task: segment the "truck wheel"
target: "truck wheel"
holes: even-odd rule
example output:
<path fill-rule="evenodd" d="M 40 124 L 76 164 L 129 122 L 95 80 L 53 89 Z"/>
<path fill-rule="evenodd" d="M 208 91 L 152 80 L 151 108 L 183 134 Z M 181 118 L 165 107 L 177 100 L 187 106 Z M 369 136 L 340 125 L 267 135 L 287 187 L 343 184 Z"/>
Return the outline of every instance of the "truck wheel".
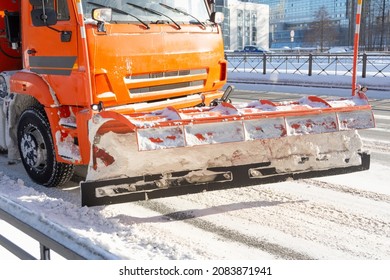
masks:
<path fill-rule="evenodd" d="M 32 180 L 47 187 L 55 187 L 63 184 L 69 181 L 73 174 L 75 165 L 58 162 L 56 160 L 55 150 L 51 133 L 49 122 L 43 109 L 32 107 L 24 111 L 20 117 L 17 132 L 17 136 L 20 155 L 23 164 L 26 171 Z"/>

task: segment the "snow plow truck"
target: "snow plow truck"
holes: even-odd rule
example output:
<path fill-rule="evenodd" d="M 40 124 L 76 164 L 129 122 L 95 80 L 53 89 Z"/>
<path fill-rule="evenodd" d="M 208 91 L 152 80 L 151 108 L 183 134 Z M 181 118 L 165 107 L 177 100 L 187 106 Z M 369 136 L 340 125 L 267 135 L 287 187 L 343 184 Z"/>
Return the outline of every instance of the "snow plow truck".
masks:
<path fill-rule="evenodd" d="M 20 160 L 32 180 L 47 187 L 58 187 L 70 180 L 77 166 L 87 166 L 86 176 L 80 183 L 82 205 L 93 206 L 149 199 L 296 179 L 359 171 L 369 169 L 370 155 L 362 150 L 362 142 L 356 130 L 374 127 L 374 117 L 367 98 L 362 90 L 355 88 L 350 98 L 326 100 L 315 96 L 307 96 L 293 102 L 273 102 L 261 99 L 247 103 L 233 103 L 229 97 L 234 88 L 227 85 L 227 65 L 220 26 L 223 14 L 214 11 L 213 0 L 113 0 L 8 0 L 0 2 L 0 100 L 2 108 L 0 115 L 0 148 L 7 153 L 9 160 Z"/>

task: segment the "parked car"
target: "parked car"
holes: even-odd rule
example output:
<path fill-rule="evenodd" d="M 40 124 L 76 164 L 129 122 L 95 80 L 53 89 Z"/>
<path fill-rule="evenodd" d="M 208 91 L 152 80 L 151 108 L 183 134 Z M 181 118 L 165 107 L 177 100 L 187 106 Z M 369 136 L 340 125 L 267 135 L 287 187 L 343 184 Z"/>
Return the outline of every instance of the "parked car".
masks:
<path fill-rule="evenodd" d="M 246 46 L 241 50 L 237 50 L 234 52 L 246 52 L 263 53 L 268 53 L 269 51 L 257 46 L 249 45 L 247 46 Z"/>
<path fill-rule="evenodd" d="M 326 52 L 331 54 L 338 53 L 349 53 L 353 51 L 346 47 L 333 47 L 331 48 Z"/>

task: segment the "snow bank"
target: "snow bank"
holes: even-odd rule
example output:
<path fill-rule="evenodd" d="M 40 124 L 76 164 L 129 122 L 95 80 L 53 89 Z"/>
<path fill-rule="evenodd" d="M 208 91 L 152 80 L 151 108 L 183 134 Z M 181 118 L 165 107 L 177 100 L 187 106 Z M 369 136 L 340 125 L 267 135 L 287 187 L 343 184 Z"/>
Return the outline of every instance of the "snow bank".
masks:
<path fill-rule="evenodd" d="M 35 229 L 67 247 L 87 259 L 113 259 L 117 257 L 104 249 L 97 246 L 87 238 L 80 235 L 65 226 L 53 221 L 49 216 L 51 211 L 61 209 L 62 212 L 74 215 L 81 214 L 88 215 L 88 210 L 84 209 L 79 209 L 75 206 L 60 200 L 46 197 L 46 195 L 37 192 L 30 188 L 25 186 L 23 181 L 19 179 L 15 181 L 4 175 L 0 172 L 0 209 L 6 212 Z M 52 210 L 42 214 L 42 209 L 35 209 L 39 204 L 48 210 Z"/>

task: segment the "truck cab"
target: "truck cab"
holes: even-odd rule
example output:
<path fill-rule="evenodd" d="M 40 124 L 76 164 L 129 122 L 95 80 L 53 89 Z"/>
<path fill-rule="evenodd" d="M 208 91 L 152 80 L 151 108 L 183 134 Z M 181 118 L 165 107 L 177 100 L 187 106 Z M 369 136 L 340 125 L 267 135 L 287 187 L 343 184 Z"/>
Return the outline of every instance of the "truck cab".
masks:
<path fill-rule="evenodd" d="M 212 12 L 212 1 L 201 0 L 189 1 L 167 0 L 118 0 L 114 1 L 96 0 L 37 0 L 21 1 L 12 0 L 0 2 L 0 94 L 3 107 L 0 135 L 0 146 L 7 150 L 10 158 L 21 159 L 30 177 L 38 183 L 49 186 L 56 186 L 68 180 L 72 173 L 74 165 L 85 165 L 89 163 L 91 147 L 88 124 L 95 114 L 103 110 L 112 111 L 122 115 L 160 109 L 168 107 L 183 108 L 208 104 L 222 95 L 220 89 L 226 82 L 226 64 L 221 32 L 218 22 L 218 13 Z"/>

